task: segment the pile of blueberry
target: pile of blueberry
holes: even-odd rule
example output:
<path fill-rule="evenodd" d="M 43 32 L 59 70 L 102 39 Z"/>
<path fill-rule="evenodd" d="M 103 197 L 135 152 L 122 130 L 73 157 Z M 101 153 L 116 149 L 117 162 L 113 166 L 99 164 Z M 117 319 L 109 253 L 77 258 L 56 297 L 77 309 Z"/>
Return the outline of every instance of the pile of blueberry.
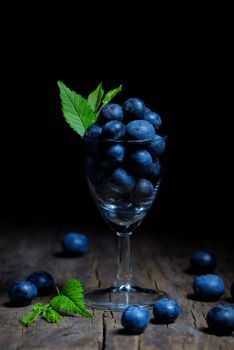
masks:
<path fill-rule="evenodd" d="M 86 162 L 86 170 L 90 181 L 107 200 L 112 198 L 116 200 L 123 198 L 122 194 L 131 195 L 131 201 L 134 201 L 136 205 L 140 204 L 149 198 L 154 195 L 156 185 L 160 176 L 161 170 L 161 164 L 160 159 L 165 150 L 165 139 L 158 134 L 161 124 L 161 119 L 159 115 L 146 107 L 143 101 L 137 98 L 130 98 L 122 105 L 111 103 L 106 105 L 102 108 L 100 116 L 95 124 L 91 125 L 86 131 L 84 138 L 88 155 Z M 99 142 L 101 140 L 106 142 Z"/>
<path fill-rule="evenodd" d="M 224 281 L 218 275 L 211 273 L 217 265 L 216 258 L 214 254 L 208 251 L 200 250 L 194 253 L 191 258 L 191 263 L 192 271 L 198 275 L 194 278 L 193 285 L 193 289 L 196 300 L 205 301 L 217 301 L 224 294 Z M 209 328 L 213 333 L 221 335 L 230 335 L 234 330 L 234 307 L 227 304 L 220 303 L 209 310 L 207 314 L 207 323 Z M 128 332 L 137 333 L 143 332 L 149 323 L 149 312 L 144 308 L 136 305 L 127 307 L 124 311 L 121 318 L 121 322 L 123 326 Z M 154 323 L 167 324 L 174 322 L 180 313 L 180 308 L 178 304 L 175 300 L 168 298 L 163 298 L 155 302 L 153 307 Z M 234 302 L 234 282 L 231 287 L 231 295 Z"/>
<path fill-rule="evenodd" d="M 194 294 L 197 300 L 204 301 L 217 301 L 223 294 L 225 290 L 225 285 L 223 279 L 217 275 L 213 273 L 214 269 L 217 267 L 217 263 L 215 255 L 211 252 L 203 250 L 199 250 L 194 253 L 191 258 L 191 263 L 192 271 L 197 275 L 194 279 L 193 284 L 193 288 Z M 226 304 L 219 304 L 214 307 L 210 309 L 207 315 L 207 322 L 208 326 L 214 333 L 222 335 L 229 335 L 234 329 L 234 307 L 230 306 Z M 231 287 L 231 295 L 234 300 L 234 282 Z"/>
<path fill-rule="evenodd" d="M 12 283 L 9 288 L 8 292 L 11 302 L 15 304 L 20 306 L 29 304 L 32 300 L 39 296 L 47 295 L 51 293 L 54 288 L 54 280 L 52 276 L 48 272 L 44 271 L 35 271 L 28 276 L 25 280 L 19 280 Z"/>
<path fill-rule="evenodd" d="M 134 333 L 139 333 L 143 332 L 149 323 L 149 314 L 147 310 L 143 307 L 137 305 L 133 305 L 126 308 L 122 314 L 121 319 L 121 323 L 124 328 L 129 332 Z M 154 323 L 159 324 L 169 324 L 174 322 L 180 313 L 180 307 L 177 302 L 173 299 L 167 298 L 164 298 L 157 300 L 153 306 Z"/>

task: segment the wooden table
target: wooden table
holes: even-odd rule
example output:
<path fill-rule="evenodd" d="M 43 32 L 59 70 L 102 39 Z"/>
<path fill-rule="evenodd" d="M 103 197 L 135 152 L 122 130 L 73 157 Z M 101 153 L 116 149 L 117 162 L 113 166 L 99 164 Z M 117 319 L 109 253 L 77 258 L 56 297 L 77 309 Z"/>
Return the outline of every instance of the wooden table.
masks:
<path fill-rule="evenodd" d="M 62 256 L 60 240 L 66 229 L 52 227 L 42 228 L 1 228 L 0 251 L 0 260 L 1 272 L 0 283 L 1 287 L 0 302 L 0 350 L 23 349 L 80 349 L 85 350 L 100 349 L 126 349 L 130 350 L 151 349 L 165 349 L 169 350 L 180 349 L 234 349 L 234 336 L 216 336 L 208 331 L 205 319 L 208 309 L 216 303 L 194 301 L 188 296 L 192 291 L 192 283 L 194 276 L 185 271 L 189 266 L 189 259 L 197 244 L 194 238 L 183 239 L 177 234 L 171 235 L 147 233 L 143 225 L 132 237 L 133 263 L 136 282 L 142 285 L 154 287 L 156 284 L 178 301 L 182 309 L 182 313 L 173 325 L 158 325 L 151 323 L 142 335 L 124 335 L 120 322 L 120 313 L 94 311 L 94 318 L 90 320 L 79 316 L 69 317 L 64 317 L 60 325 L 48 324 L 44 320 L 40 320 L 27 328 L 19 324 L 18 320 L 21 315 L 30 310 L 30 306 L 16 308 L 8 304 L 7 288 L 11 281 L 25 278 L 28 274 L 36 270 L 46 270 L 53 275 L 57 285 L 62 285 L 68 278 L 78 278 L 84 283 L 85 287 L 96 287 L 110 284 L 115 273 L 116 265 L 115 252 L 116 254 L 115 237 L 109 230 L 83 229 L 90 239 L 90 250 L 85 256 L 77 258 L 67 258 Z M 217 241 L 205 246 L 215 252 L 219 260 L 219 266 L 216 272 L 224 279 L 226 286 L 225 296 L 221 299 L 230 302 L 230 285 L 234 278 L 234 259 L 232 247 L 229 243 L 225 245 Z M 48 297 L 44 297 L 36 301 L 46 302 Z"/>

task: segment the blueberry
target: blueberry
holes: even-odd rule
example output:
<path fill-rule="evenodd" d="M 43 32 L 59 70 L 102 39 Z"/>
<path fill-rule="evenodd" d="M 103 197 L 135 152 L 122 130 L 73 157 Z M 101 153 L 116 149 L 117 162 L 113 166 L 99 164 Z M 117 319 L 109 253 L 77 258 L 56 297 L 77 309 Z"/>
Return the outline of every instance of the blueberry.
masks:
<path fill-rule="evenodd" d="M 27 277 L 27 281 L 29 281 L 31 282 L 37 287 L 38 291 L 38 295 L 47 295 L 53 290 L 54 286 L 54 282 L 53 278 L 48 272 L 44 271 L 35 271 Z"/>
<path fill-rule="evenodd" d="M 152 158 L 150 154 L 147 150 L 143 149 L 139 149 L 129 154 L 129 158 L 130 164 L 135 172 L 138 174 L 142 175 L 147 173 L 151 167 L 153 163 Z"/>
<path fill-rule="evenodd" d="M 88 249 L 88 241 L 87 237 L 83 234 L 77 233 L 68 233 L 64 235 L 62 243 L 63 245 L 64 251 L 71 254 L 78 255 L 86 253 Z"/>
<path fill-rule="evenodd" d="M 194 293 L 200 300 L 213 301 L 218 300 L 220 296 L 224 293 L 224 282 L 219 276 L 212 274 L 205 274 L 207 275 L 202 275 L 198 276 L 194 279 L 193 286 Z"/>
<path fill-rule="evenodd" d="M 129 122 L 126 127 L 126 138 L 130 140 L 150 140 L 154 138 L 155 138 L 155 131 L 153 125 L 148 122 L 144 120 L 136 120 Z"/>
<path fill-rule="evenodd" d="M 151 123 L 155 128 L 157 131 L 160 127 L 162 122 L 161 121 L 161 117 L 156 113 L 152 111 L 148 108 L 146 108 L 144 114 L 144 120 L 145 120 Z"/>
<path fill-rule="evenodd" d="M 147 311 L 147 310 L 142 307 L 135 305 L 137 306 L 130 306 L 125 309 L 122 314 L 121 319 L 121 323 L 122 325 L 126 330 L 136 334 L 141 333 L 145 330 L 149 323 L 149 315 Z"/>
<path fill-rule="evenodd" d="M 117 140 L 123 137 L 125 133 L 125 125 L 121 122 L 116 120 L 112 120 L 114 121 L 107 122 L 103 127 L 102 137 L 107 139 L 116 140 Z"/>
<path fill-rule="evenodd" d="M 145 201 L 148 200 L 152 200 L 152 196 L 153 196 L 155 191 L 154 187 L 150 181 L 146 179 L 142 178 L 137 181 L 134 191 L 134 199 L 136 203 L 136 204 L 140 204 Z"/>
<path fill-rule="evenodd" d="M 158 157 L 162 155 L 165 151 L 166 145 L 165 141 L 161 136 L 157 135 L 155 135 L 154 139 L 151 141 L 148 148 L 150 153 L 152 156 L 153 157 Z"/>
<path fill-rule="evenodd" d="M 180 313 L 180 307 L 176 301 L 172 299 L 166 298 L 161 299 L 157 300 L 153 306 L 153 312 L 155 320 L 158 323 L 166 324 L 173 323 L 176 319 Z"/>
<path fill-rule="evenodd" d="M 124 116 L 122 108 L 119 104 L 109 103 L 111 104 L 107 104 L 102 108 L 101 113 L 101 120 L 104 124 L 105 123 L 109 121 L 114 120 L 122 121 Z"/>
<path fill-rule="evenodd" d="M 147 173 L 150 177 L 153 180 L 151 181 L 155 181 L 159 176 L 161 172 L 161 167 L 160 163 L 158 159 L 155 159 L 155 160 L 152 164 L 150 168 L 149 168 Z"/>
<path fill-rule="evenodd" d="M 108 183 L 110 187 L 111 188 L 115 191 L 122 193 L 129 192 L 133 189 L 135 185 L 135 181 L 133 177 L 125 170 L 122 168 L 118 168 L 114 170 L 109 179 L 109 181 Z"/>
<path fill-rule="evenodd" d="M 24 280 L 18 280 L 20 281 L 13 282 L 10 286 L 8 290 L 8 293 L 11 301 L 19 305 L 26 305 L 28 304 L 34 299 L 38 296 L 38 292 L 37 288 L 32 282 Z"/>
<path fill-rule="evenodd" d="M 191 258 L 191 265 L 192 269 L 196 272 L 208 273 L 213 271 L 217 265 L 216 263 L 216 259 L 214 254 L 208 251 L 203 250 L 199 250 L 195 252 L 194 253 Z"/>
<path fill-rule="evenodd" d="M 93 124 L 91 125 L 86 129 L 84 137 L 90 139 L 99 139 L 101 135 L 102 131 L 102 127 L 100 125 L 96 124 Z"/>
<path fill-rule="evenodd" d="M 123 110 L 125 115 L 135 119 L 143 119 L 145 110 L 145 105 L 143 101 L 141 99 L 137 98 L 129 98 L 128 100 L 124 102 L 123 106 Z"/>
<path fill-rule="evenodd" d="M 211 330 L 217 334 L 222 335 L 230 335 L 234 329 L 234 308 L 230 306 L 221 304 L 220 304 L 218 305 L 217 305 L 211 309 L 209 311 L 207 315 L 207 322 L 208 326 Z"/>
<path fill-rule="evenodd" d="M 234 298 L 234 281 L 231 286 L 231 293 L 233 300 Z"/>
<path fill-rule="evenodd" d="M 102 165 L 106 167 L 111 167 L 116 166 L 122 163 L 124 163 L 123 162 L 125 158 L 125 148 L 123 145 L 119 144 L 114 144 L 104 149 L 102 156 Z"/>

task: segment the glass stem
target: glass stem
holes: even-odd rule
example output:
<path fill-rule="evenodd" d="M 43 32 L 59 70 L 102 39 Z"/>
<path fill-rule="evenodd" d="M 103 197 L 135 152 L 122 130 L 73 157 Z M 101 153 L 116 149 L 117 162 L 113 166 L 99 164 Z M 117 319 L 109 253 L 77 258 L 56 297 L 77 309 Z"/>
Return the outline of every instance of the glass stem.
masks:
<path fill-rule="evenodd" d="M 131 260 L 130 241 L 130 236 L 133 232 L 127 233 L 121 233 L 117 232 L 118 242 L 118 267 L 115 284 L 119 289 L 123 290 L 127 290 L 131 288 L 132 276 Z"/>

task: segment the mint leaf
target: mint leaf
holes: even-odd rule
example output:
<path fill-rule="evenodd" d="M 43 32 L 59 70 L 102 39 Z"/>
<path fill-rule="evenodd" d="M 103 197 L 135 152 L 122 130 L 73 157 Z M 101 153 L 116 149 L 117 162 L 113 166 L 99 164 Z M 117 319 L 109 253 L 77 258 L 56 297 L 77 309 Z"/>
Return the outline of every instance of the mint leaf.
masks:
<path fill-rule="evenodd" d="M 61 295 L 55 296 L 55 297 L 51 299 L 50 303 L 51 307 L 59 312 L 61 312 L 66 314 L 73 313 L 77 313 L 79 312 L 77 307 L 72 300 L 70 300 L 67 296 L 63 295 L 59 294 Z"/>
<path fill-rule="evenodd" d="M 87 100 L 80 95 L 66 87 L 65 84 L 58 80 L 58 86 L 60 91 L 60 95 L 62 107 L 62 111 L 65 119 L 72 129 L 76 131 L 80 136 L 84 135 L 85 131 L 90 125 L 94 123 L 96 119 L 96 115 L 92 110 Z"/>
<path fill-rule="evenodd" d="M 71 300 L 73 301 L 75 305 L 78 304 L 78 306 L 80 302 L 83 302 L 83 293 L 84 291 L 82 286 L 79 280 L 74 279 L 70 279 L 69 281 L 64 284 L 61 294 L 66 296 Z"/>
<path fill-rule="evenodd" d="M 19 320 L 23 325 L 27 326 L 34 322 L 43 311 L 43 306 L 40 304 L 35 304 L 32 306 L 33 310 L 23 315 Z"/>
<path fill-rule="evenodd" d="M 49 308 L 48 308 L 43 312 L 43 316 L 46 320 L 47 322 L 51 323 L 55 323 L 59 324 L 60 323 L 62 318 L 61 317 L 59 313 L 51 308 L 50 306 Z"/>
<path fill-rule="evenodd" d="M 43 316 L 47 322 L 52 323 L 57 323 L 57 324 L 61 321 L 61 317 L 60 313 L 67 314 L 79 314 L 85 317 L 91 318 L 94 316 L 85 308 L 84 301 L 84 291 L 82 286 L 79 280 L 71 279 L 65 283 L 61 291 L 57 288 L 58 295 L 52 298 L 49 303 L 44 305 L 39 303 L 37 304 L 33 304 L 32 307 L 33 311 L 31 311 L 22 316 L 19 321 L 24 325 L 27 326 L 36 320 L 39 315 Z"/>
<path fill-rule="evenodd" d="M 84 299 L 83 291 L 84 293 L 84 291 L 82 286 L 79 280 L 74 279 L 70 279 L 63 287 L 62 292 L 62 294 L 67 296 L 70 300 L 72 300 L 78 309 L 78 311 L 77 312 L 83 316 L 90 318 L 94 316 L 87 310 L 86 309 L 83 301 Z"/>
<path fill-rule="evenodd" d="M 55 297 L 50 301 L 50 305 L 55 309 L 61 312 L 66 313 L 78 313 L 83 316 L 90 318 L 94 316 L 85 308 L 83 292 L 84 292 L 83 288 L 79 280 L 74 279 L 70 279 L 69 281 L 65 283 L 59 295 Z"/>
<path fill-rule="evenodd" d="M 78 313 L 83 316 L 89 318 L 93 318 L 93 314 L 88 311 L 85 307 L 85 305 L 80 303 L 81 304 L 77 305 L 78 310 L 79 309 Z"/>
<path fill-rule="evenodd" d="M 110 101 L 111 100 L 122 90 L 122 83 L 119 87 L 110 91 L 104 96 L 103 101 L 102 100 L 103 105 L 108 104 Z"/>
<path fill-rule="evenodd" d="M 104 91 L 102 87 L 102 83 L 100 83 L 94 91 L 89 94 L 88 99 L 88 103 L 91 108 L 93 112 L 95 112 L 97 111 L 99 106 L 100 106 L 101 101 L 104 94 Z"/>

